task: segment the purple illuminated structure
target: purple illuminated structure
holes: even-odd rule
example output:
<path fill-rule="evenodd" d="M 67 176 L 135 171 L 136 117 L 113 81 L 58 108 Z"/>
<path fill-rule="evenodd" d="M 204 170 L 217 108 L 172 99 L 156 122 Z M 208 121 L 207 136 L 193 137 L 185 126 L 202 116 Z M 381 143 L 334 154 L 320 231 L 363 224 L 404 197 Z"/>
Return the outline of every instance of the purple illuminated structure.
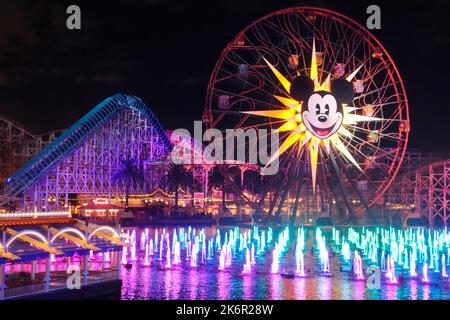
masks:
<path fill-rule="evenodd" d="M 122 197 L 125 193 L 125 185 L 112 178 L 123 160 L 130 158 L 134 160 L 137 167 L 142 169 L 144 177 L 141 182 L 132 183 L 129 190 L 130 194 L 141 194 L 150 192 L 156 189 L 163 171 L 163 167 L 153 164 L 166 157 L 171 149 L 171 144 L 158 121 L 151 111 L 138 97 L 118 94 L 103 101 L 39 153 L 12 176 L 8 180 L 5 189 L 6 196 L 10 198 L 22 195 L 24 209 L 56 210 L 62 207 L 68 207 L 69 201 L 69 194 L 77 194 L 86 196 L 90 198 L 101 197 L 109 199 Z"/>

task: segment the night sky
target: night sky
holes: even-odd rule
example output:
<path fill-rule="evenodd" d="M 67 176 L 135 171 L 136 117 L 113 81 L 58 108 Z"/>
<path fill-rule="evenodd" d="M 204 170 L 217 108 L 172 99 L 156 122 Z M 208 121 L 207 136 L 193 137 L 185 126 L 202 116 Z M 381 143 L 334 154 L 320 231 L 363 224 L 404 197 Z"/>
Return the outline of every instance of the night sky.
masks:
<path fill-rule="evenodd" d="M 192 121 L 201 119 L 206 89 L 210 74 L 221 52 L 234 35 L 254 20 L 275 10 L 300 5 L 307 5 L 328 8 L 342 13 L 364 25 L 367 18 L 365 11 L 369 4 L 378 4 L 382 11 L 382 29 L 373 31 L 394 59 L 404 80 L 410 103 L 411 129 L 410 146 L 432 151 L 450 151 L 450 89 L 448 77 L 450 70 L 450 0 L 404 1 L 279 1 L 211 0 L 206 2 L 183 0 L 52 1 L 0 0 L 0 112 L 24 125 L 36 134 L 68 127 L 102 100 L 118 92 L 139 96 L 148 104 L 165 128 L 192 127 Z M 80 5 L 82 13 L 82 30 L 69 32 L 66 27 L 66 7 L 71 4 Z"/>

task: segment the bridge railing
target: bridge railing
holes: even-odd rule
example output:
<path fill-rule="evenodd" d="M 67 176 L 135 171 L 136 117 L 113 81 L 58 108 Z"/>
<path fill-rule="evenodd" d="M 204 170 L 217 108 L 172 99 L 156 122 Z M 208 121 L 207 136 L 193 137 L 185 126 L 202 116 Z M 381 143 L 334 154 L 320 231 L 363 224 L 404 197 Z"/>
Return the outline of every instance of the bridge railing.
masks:
<path fill-rule="evenodd" d="M 4 300 L 25 297 L 46 292 L 46 283 L 40 283 L 38 284 L 34 284 L 16 287 L 8 288 L 4 288 Z M 109 270 L 96 274 L 92 274 L 88 275 L 87 285 L 97 283 L 118 279 L 119 277 L 117 270 Z M 60 279 L 54 277 L 50 284 L 49 292 L 63 289 L 67 289 L 67 284 L 64 280 L 66 278 Z M 80 280 L 82 288 L 84 284 L 84 276 L 82 276 Z"/>
<path fill-rule="evenodd" d="M 39 293 L 42 293 L 46 291 L 46 285 L 45 283 L 42 283 L 38 284 L 33 284 L 25 286 L 16 287 L 10 288 L 5 288 L 4 295 L 4 299 L 10 299 L 19 297 L 23 297 Z"/>

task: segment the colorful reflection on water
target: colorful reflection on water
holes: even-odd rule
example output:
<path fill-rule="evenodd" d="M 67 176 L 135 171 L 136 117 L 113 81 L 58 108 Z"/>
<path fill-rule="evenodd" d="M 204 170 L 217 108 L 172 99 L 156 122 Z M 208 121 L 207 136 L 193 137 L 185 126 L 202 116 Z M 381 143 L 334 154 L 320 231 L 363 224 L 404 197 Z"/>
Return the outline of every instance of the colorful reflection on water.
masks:
<path fill-rule="evenodd" d="M 272 243 L 268 244 L 264 252 L 255 256 L 256 263 L 252 265 L 250 273 L 243 273 L 243 267 L 246 262 L 246 250 L 239 250 L 238 244 L 230 265 L 219 271 L 220 251 L 214 250 L 213 259 L 202 262 L 201 248 L 198 254 L 198 265 L 193 268 L 185 246 L 181 251 L 181 264 L 171 265 L 170 269 L 164 268 L 166 264 L 166 248 L 162 254 L 163 260 L 159 261 L 159 252 L 149 257 L 150 265 L 145 267 L 145 246 L 139 245 L 144 238 L 145 229 L 128 229 L 129 234 L 135 233 L 137 257 L 135 262 L 128 256 L 127 261 L 133 265 L 131 269 L 122 268 L 121 277 L 123 281 L 122 296 L 123 300 L 174 299 L 202 300 L 237 299 L 276 300 L 280 299 L 295 300 L 380 300 L 408 300 L 449 299 L 449 281 L 441 275 L 440 269 L 429 273 L 429 282 L 425 283 L 420 275 L 415 278 L 406 277 L 406 270 L 397 267 L 396 272 L 397 277 L 405 271 L 405 276 L 396 284 L 392 284 L 383 272 L 381 276 L 381 283 L 378 289 L 367 288 L 367 279 L 369 275 L 365 273 L 365 279 L 358 280 L 351 266 L 351 261 L 347 266 L 337 245 L 330 240 L 334 237 L 331 230 L 322 230 L 326 243 L 325 249 L 329 263 L 329 274 L 323 272 L 322 252 L 318 250 L 317 235 L 316 230 L 305 231 L 304 258 L 305 277 L 295 276 L 297 265 L 294 236 L 287 242 L 285 251 L 279 256 L 279 272 L 272 275 L 273 250 L 281 230 L 274 231 Z M 148 228 L 146 238 L 154 240 L 157 229 L 159 241 L 163 233 L 169 234 L 169 242 L 173 245 L 173 228 Z M 216 236 L 216 227 L 204 228 L 205 240 L 212 239 Z M 373 264 L 364 254 L 363 269 Z M 241 229 L 239 235 L 246 234 L 250 229 Z M 222 244 L 227 230 L 221 230 Z M 197 228 L 195 234 L 199 236 L 201 229 Z M 297 228 L 290 232 L 295 235 Z M 175 254 L 171 251 L 172 260 Z M 343 235 L 347 230 L 341 230 Z M 179 228 L 175 231 L 179 235 Z"/>

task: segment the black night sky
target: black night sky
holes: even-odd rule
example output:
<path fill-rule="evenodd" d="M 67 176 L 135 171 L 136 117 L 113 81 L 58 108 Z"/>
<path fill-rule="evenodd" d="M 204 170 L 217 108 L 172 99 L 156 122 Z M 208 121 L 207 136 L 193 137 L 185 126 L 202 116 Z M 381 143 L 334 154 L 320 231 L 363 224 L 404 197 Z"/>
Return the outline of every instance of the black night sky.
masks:
<path fill-rule="evenodd" d="M 367 5 L 378 4 L 382 11 L 382 29 L 373 32 L 391 54 L 404 80 L 410 103 L 410 113 L 412 120 L 410 146 L 432 151 L 450 151 L 450 80 L 450 2 L 446 0 L 396 1 L 359 1 L 341 0 L 327 1 L 211 0 L 206 2 L 185 0 L 122 0 L 100 1 L 0 0 L 0 112 L 24 125 L 36 133 L 68 127 L 102 100 L 118 92 L 139 96 L 150 106 L 165 128 L 192 127 L 192 121 L 201 119 L 205 93 L 210 74 L 222 50 L 235 35 L 254 20 L 275 10 L 295 6 L 306 5 L 328 8 L 342 13 L 365 25 Z M 66 27 L 66 7 L 71 4 L 80 5 L 82 13 L 82 30 L 69 32 Z"/>

